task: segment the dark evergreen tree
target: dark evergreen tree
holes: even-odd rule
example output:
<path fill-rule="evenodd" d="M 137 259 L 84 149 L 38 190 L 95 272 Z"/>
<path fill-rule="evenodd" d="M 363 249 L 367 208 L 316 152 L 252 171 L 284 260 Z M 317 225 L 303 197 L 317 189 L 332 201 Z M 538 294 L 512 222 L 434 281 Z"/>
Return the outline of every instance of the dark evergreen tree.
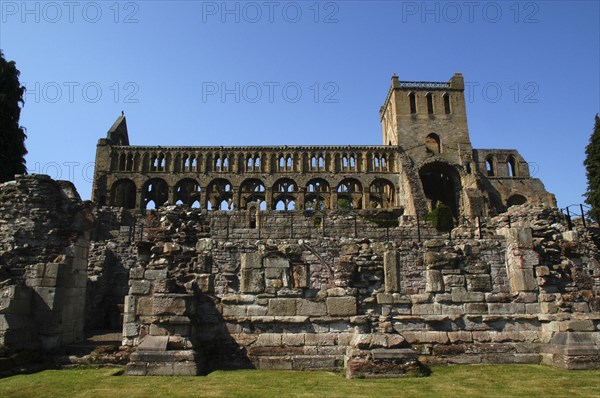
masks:
<path fill-rule="evenodd" d="M 21 107 L 24 103 L 23 95 L 26 89 L 19 83 L 19 77 L 20 73 L 13 61 L 7 61 L 4 57 L 4 55 L 0 49 L 0 182 L 13 180 L 15 174 L 26 174 L 26 169 L 24 155 L 27 153 L 24 142 L 26 138 L 24 128 L 19 125 Z"/>
<path fill-rule="evenodd" d="M 598 222 L 600 222 L 600 117 L 596 113 L 595 120 L 595 124 L 594 129 L 590 138 L 590 142 L 586 148 L 586 158 L 584 162 L 586 169 L 588 184 L 588 189 L 585 195 L 586 197 L 586 203 L 590 205 L 592 209 L 590 210 L 589 215 Z"/>

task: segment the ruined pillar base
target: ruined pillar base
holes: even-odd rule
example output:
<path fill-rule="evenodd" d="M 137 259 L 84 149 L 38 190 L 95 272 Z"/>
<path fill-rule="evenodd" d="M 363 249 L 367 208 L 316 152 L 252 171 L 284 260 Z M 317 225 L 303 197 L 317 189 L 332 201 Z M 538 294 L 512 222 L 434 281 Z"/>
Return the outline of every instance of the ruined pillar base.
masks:
<path fill-rule="evenodd" d="M 132 376 L 194 376 L 198 375 L 199 371 L 196 361 L 196 352 L 192 350 L 180 350 L 176 351 L 166 351 L 162 352 L 152 351 L 137 351 L 131 355 L 130 360 L 126 367 L 126 374 Z"/>
<path fill-rule="evenodd" d="M 126 367 L 126 374 L 132 376 L 195 376 L 199 374 L 198 361 L 198 357 L 196 351 L 191 349 L 181 350 L 168 350 L 169 336 L 146 336 L 135 352 L 130 355 L 130 361 Z"/>
<path fill-rule="evenodd" d="M 559 332 L 554 334 L 550 342 L 543 348 L 542 357 L 542 363 L 548 365 L 563 369 L 572 370 L 587 370 L 600 369 L 600 347 L 595 344 L 593 339 L 592 332 Z"/>
<path fill-rule="evenodd" d="M 371 379 L 382 378 L 398 378 L 408 376 L 427 376 L 429 373 L 428 369 L 418 361 L 416 353 L 411 349 L 388 349 L 382 348 L 378 349 L 366 350 L 355 349 L 349 348 L 345 358 L 346 376 L 348 379 L 355 378 L 367 378 Z"/>

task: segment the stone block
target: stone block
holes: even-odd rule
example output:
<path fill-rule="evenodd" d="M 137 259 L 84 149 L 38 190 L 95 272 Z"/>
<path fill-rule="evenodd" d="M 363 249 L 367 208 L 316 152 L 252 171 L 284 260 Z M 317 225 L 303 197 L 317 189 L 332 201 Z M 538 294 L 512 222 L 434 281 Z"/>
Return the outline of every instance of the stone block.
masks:
<path fill-rule="evenodd" d="M 130 269 L 129 273 L 130 279 L 143 279 L 145 270 L 145 268 L 138 266 L 139 267 L 134 267 Z"/>
<path fill-rule="evenodd" d="M 293 363 L 291 358 L 286 357 L 282 357 L 276 356 L 278 357 L 260 357 L 258 363 L 259 369 L 264 370 L 292 370 Z"/>
<path fill-rule="evenodd" d="M 426 271 L 426 292 L 444 292 L 444 283 L 443 279 L 442 274 L 439 270 L 432 270 L 430 269 Z"/>
<path fill-rule="evenodd" d="M 441 311 L 442 315 L 461 315 L 465 313 L 465 309 L 463 305 L 442 305 L 441 307 Z"/>
<path fill-rule="evenodd" d="M 275 299 L 269 299 L 268 306 L 268 314 L 274 316 L 291 316 L 296 315 L 297 305 L 296 299 L 290 298 L 279 298 Z"/>
<path fill-rule="evenodd" d="M 174 296 L 155 296 L 153 299 L 153 315 L 161 316 L 168 315 L 187 315 L 187 306 L 186 299 L 183 297 L 172 295 Z"/>
<path fill-rule="evenodd" d="M 594 321 L 589 320 L 569 320 L 571 321 L 566 321 L 564 327 L 564 331 L 561 324 L 561 331 L 576 332 L 591 332 L 595 331 Z"/>
<path fill-rule="evenodd" d="M 439 304 L 415 304 L 412 308 L 412 313 L 415 315 L 438 315 L 442 314 L 442 306 Z"/>
<path fill-rule="evenodd" d="M 478 274 L 474 275 L 466 275 L 467 288 L 469 291 L 484 292 L 488 292 L 492 290 L 491 279 L 489 275 L 485 274 Z"/>
<path fill-rule="evenodd" d="M 411 302 L 414 304 L 421 304 L 428 303 L 431 301 L 431 297 L 432 297 L 430 293 L 425 293 L 427 294 L 416 294 L 410 295 Z"/>
<path fill-rule="evenodd" d="M 516 269 L 509 273 L 509 277 L 511 289 L 512 292 L 531 291 L 537 290 L 538 286 L 535 278 L 533 274 L 533 269 Z"/>
<path fill-rule="evenodd" d="M 376 297 L 377 299 L 377 303 L 380 304 L 393 304 L 394 302 L 394 298 L 392 294 L 386 293 L 378 293 Z"/>
<path fill-rule="evenodd" d="M 129 294 L 138 295 L 146 295 L 150 294 L 152 286 L 152 283 L 148 281 L 142 280 L 131 280 L 130 283 Z"/>
<path fill-rule="evenodd" d="M 266 257 L 264 260 L 264 267 L 267 268 L 278 268 L 289 269 L 290 265 L 288 259 L 281 257 Z"/>
<path fill-rule="evenodd" d="M 247 314 L 247 307 L 244 305 L 223 305 L 222 308 L 222 313 L 223 317 L 228 318 L 244 318 Z"/>
<path fill-rule="evenodd" d="M 329 297 L 326 299 L 327 313 L 332 316 L 349 316 L 357 314 L 356 299 L 355 297 Z"/>
<path fill-rule="evenodd" d="M 199 252 L 205 252 L 210 251 L 213 249 L 214 245 L 214 240 L 209 238 L 202 238 L 197 241 L 196 246 L 196 251 Z"/>
<path fill-rule="evenodd" d="M 321 302 L 304 299 L 297 299 L 297 315 L 314 316 L 323 316 L 327 314 L 326 306 L 324 302 Z"/>
<path fill-rule="evenodd" d="M 147 336 L 143 338 L 137 348 L 138 352 L 137 354 L 140 355 L 139 351 L 167 351 L 168 340 L 169 340 L 168 336 Z M 131 358 L 134 360 L 136 358 Z"/>
<path fill-rule="evenodd" d="M 123 335 L 126 337 L 137 337 L 139 332 L 139 328 L 137 323 L 128 323 L 123 325 Z"/>
<path fill-rule="evenodd" d="M 260 293 L 264 292 L 265 288 L 263 269 L 249 268 L 241 270 L 240 290 L 244 293 Z"/>
<path fill-rule="evenodd" d="M 303 346 L 305 342 L 305 334 L 303 333 L 286 333 L 282 335 L 282 345 L 287 346 Z"/>
<path fill-rule="evenodd" d="M 134 314 L 136 311 L 136 297 L 130 295 L 126 295 L 124 299 L 124 312 L 130 314 Z"/>
<path fill-rule="evenodd" d="M 454 287 L 451 292 L 452 296 L 452 301 L 460 303 L 475 302 L 480 302 L 484 301 L 485 297 L 484 293 L 480 292 L 469 292 L 464 288 L 458 287 Z"/>
<path fill-rule="evenodd" d="M 135 313 L 136 315 L 145 316 L 151 316 L 153 313 L 153 299 L 150 297 L 143 297 L 138 300 L 137 301 L 137 307 Z M 130 296 L 125 296 L 128 297 Z"/>
<path fill-rule="evenodd" d="M 163 280 L 167 278 L 167 270 L 165 269 L 149 269 L 144 272 L 144 278 L 151 281 L 156 280 Z"/>
<path fill-rule="evenodd" d="M 517 314 L 521 314 L 525 313 L 525 305 L 522 303 L 488 303 L 488 310 L 490 314 L 499 314 L 506 315 Z"/>
<path fill-rule="evenodd" d="M 296 370 L 336 370 L 339 368 L 338 361 L 335 356 L 326 356 L 322 355 L 306 356 L 307 355 L 299 357 L 293 357 L 293 369 Z"/>
<path fill-rule="evenodd" d="M 488 313 L 488 304 L 484 303 L 479 303 L 475 302 L 477 303 L 466 303 L 465 306 L 465 313 L 470 314 L 484 314 Z"/>
<path fill-rule="evenodd" d="M 252 317 L 259 316 L 263 316 L 267 315 L 267 307 L 259 305 L 250 305 L 248 306 L 247 307 L 247 315 Z"/>
<path fill-rule="evenodd" d="M 385 288 L 385 292 L 399 292 L 401 284 L 400 278 L 400 274 L 398 264 L 398 251 L 385 251 L 383 261 L 384 268 Z"/>
<path fill-rule="evenodd" d="M 425 264 L 427 269 L 455 268 L 456 268 L 456 263 L 458 259 L 458 255 L 455 253 L 429 252 L 426 252 L 423 256 L 423 260 Z"/>
<path fill-rule="evenodd" d="M 514 227 L 507 230 L 507 239 L 510 244 L 514 245 L 519 248 L 533 248 L 533 241 L 532 232 L 531 228 Z"/>
<path fill-rule="evenodd" d="M 259 334 L 253 346 L 262 347 L 277 347 L 281 346 L 282 342 L 282 335 L 278 333 L 263 333 Z"/>

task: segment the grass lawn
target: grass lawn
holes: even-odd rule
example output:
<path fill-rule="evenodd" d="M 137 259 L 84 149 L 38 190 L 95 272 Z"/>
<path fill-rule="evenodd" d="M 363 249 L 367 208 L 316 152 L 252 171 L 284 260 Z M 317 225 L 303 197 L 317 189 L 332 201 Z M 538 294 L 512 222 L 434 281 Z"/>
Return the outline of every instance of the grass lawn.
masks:
<path fill-rule="evenodd" d="M 347 380 L 340 374 L 328 372 L 264 371 L 249 370 L 239 371 L 217 371 L 205 377 L 130 377 L 122 375 L 122 368 L 51 370 L 29 375 L 21 375 L 0 379 L 0 397 L 108 397 L 112 398 L 131 397 L 342 397 L 504 397 L 580 397 L 593 398 L 600 397 L 600 371 L 565 371 L 538 365 L 488 365 L 480 366 L 433 367 L 431 377 L 417 378 L 370 380 Z"/>

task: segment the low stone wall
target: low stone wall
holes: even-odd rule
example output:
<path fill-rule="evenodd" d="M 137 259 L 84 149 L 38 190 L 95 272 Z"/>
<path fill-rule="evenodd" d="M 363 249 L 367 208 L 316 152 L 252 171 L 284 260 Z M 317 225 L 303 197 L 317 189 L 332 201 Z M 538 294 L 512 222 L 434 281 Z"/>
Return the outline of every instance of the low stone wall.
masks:
<path fill-rule="evenodd" d="M 374 377 L 386 370 L 395 375 L 413 358 L 404 350 L 409 349 L 423 363 L 539 363 L 542 357 L 569 356 L 569 339 L 552 340 L 560 331 L 583 334 L 588 354 L 578 358 L 589 367 L 596 366 L 590 358 L 597 354 L 599 316 L 597 248 L 585 233 L 576 235 L 557 223 L 524 227 L 516 224 L 484 239 L 460 238 L 450 242 L 442 236 L 419 243 L 417 239 L 386 241 L 364 238 L 327 237 L 319 239 L 228 240 L 198 237 L 190 220 L 198 215 L 191 211 L 172 211 L 154 213 L 147 221 L 145 240 L 138 243 L 138 265 L 130 270 L 130 285 L 125 307 L 124 345 L 136 345 L 147 335 L 178 335 L 189 341 L 206 363 L 206 369 L 249 367 L 273 369 L 338 369 L 345 364 L 362 376 L 361 369 Z M 358 343 L 367 336 L 369 344 Z M 553 362 L 570 362 L 559 358 Z"/>
<path fill-rule="evenodd" d="M 338 370 L 345 366 L 348 377 L 395 377 L 410 373 L 427 373 L 424 365 L 466 363 L 545 363 L 569 369 L 598 367 L 600 338 L 600 258 L 596 239 L 582 226 L 569 232 L 557 210 L 520 205 L 495 218 L 459 226 L 450 235 L 438 233 L 425 223 L 391 210 L 342 213 L 209 212 L 180 207 L 136 213 L 111 207 L 92 211 L 89 203 L 81 202 L 71 183 L 53 181 L 45 176 L 26 176 L 0 186 L 0 343 L 14 351 L 32 349 L 50 352 L 82 339 L 85 321 L 89 329 L 123 327 L 123 345 L 139 348 L 128 368 L 131 374 L 190 374 L 237 368 Z"/>

